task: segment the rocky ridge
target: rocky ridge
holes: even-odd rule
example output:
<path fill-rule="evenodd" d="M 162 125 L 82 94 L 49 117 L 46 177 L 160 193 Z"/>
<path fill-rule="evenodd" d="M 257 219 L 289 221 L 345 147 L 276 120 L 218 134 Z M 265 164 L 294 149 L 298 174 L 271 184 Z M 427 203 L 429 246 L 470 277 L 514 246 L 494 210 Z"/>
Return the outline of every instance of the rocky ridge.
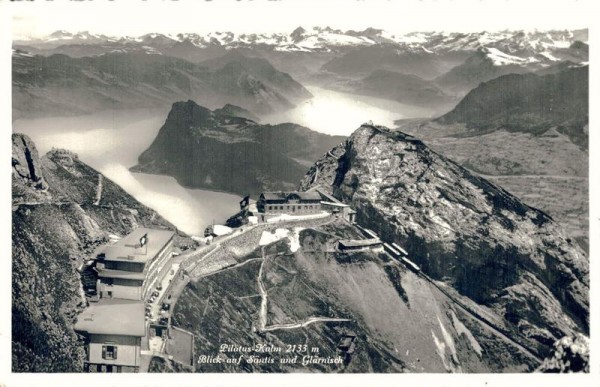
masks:
<path fill-rule="evenodd" d="M 558 72 L 545 75 L 527 74 L 515 74 L 505 75 L 481 84 L 466 95 L 453 110 L 436 120 L 443 124 L 461 123 L 467 125 L 469 131 L 462 135 L 480 135 L 494 130 L 503 129 L 541 134 L 552 128 L 556 128 L 559 132 L 569 136 L 572 142 L 587 150 L 588 136 L 589 73 L 588 66 L 566 68 Z"/>
<path fill-rule="evenodd" d="M 543 353 L 548 351 L 556 340 L 576 332 L 589 332 L 589 283 L 588 260 L 584 253 L 547 214 L 524 204 L 509 193 L 431 150 L 419 140 L 400 132 L 391 132 L 386 128 L 363 125 L 345 141 L 314 164 L 298 187 L 303 190 L 319 185 L 356 209 L 359 224 L 375 230 L 384 240 L 400 243 L 426 274 L 499 317 L 507 328 L 517 333 Z"/>
<path fill-rule="evenodd" d="M 20 51 L 13 52 L 12 92 L 13 98 L 13 118 L 50 115 L 74 115 L 112 109 L 126 109 L 161 106 L 168 106 L 175 101 L 192 98 L 214 108 L 230 103 L 244 107 L 254 114 L 272 113 L 288 109 L 311 97 L 310 93 L 289 75 L 277 70 L 266 60 L 237 55 L 225 58 L 213 67 L 163 55 L 153 55 L 137 52 L 122 52 L 118 51 L 90 57 L 73 58 L 63 54 L 55 54 L 47 56 L 33 55 Z"/>
<path fill-rule="evenodd" d="M 238 109 L 217 109 L 212 111 L 190 100 L 175 103 L 152 145 L 139 156 L 138 164 L 131 169 L 137 172 L 163 174 L 175 177 L 182 185 L 195 188 L 205 188 L 233 192 L 244 195 L 269 190 L 283 190 L 292 189 L 305 172 L 307 167 L 334 145 L 342 141 L 344 137 L 324 135 L 295 124 L 263 125 L 232 112 Z"/>

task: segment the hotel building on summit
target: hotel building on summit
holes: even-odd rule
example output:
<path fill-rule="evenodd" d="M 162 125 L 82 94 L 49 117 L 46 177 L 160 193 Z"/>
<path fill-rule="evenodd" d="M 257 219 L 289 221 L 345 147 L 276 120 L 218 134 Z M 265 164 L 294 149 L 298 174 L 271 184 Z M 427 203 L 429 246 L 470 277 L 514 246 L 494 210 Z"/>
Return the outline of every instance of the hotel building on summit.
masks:
<path fill-rule="evenodd" d="M 173 255 L 174 231 L 143 228 L 138 228 L 112 245 L 108 246 L 96 257 L 95 268 L 98 278 L 96 284 L 98 299 L 91 299 L 88 306 L 78 317 L 74 329 L 84 335 L 86 356 L 84 363 L 84 370 L 90 372 L 136 372 L 140 370 L 143 346 L 147 346 L 148 329 L 144 300 L 146 300 L 171 267 L 169 258 Z"/>
<path fill-rule="evenodd" d="M 267 215 L 279 215 L 283 214 L 296 215 L 304 215 L 315 214 L 321 212 L 321 196 L 316 192 L 311 191 L 307 192 L 262 192 L 256 205 L 258 212 Z"/>
<path fill-rule="evenodd" d="M 157 279 L 163 277 L 165 273 L 170 267 L 166 264 L 171 256 L 173 249 L 173 240 L 175 233 L 172 231 L 143 228 L 139 228 L 114 244 L 106 247 L 102 253 L 97 257 L 96 270 L 98 274 L 97 287 L 98 296 L 102 299 L 108 299 L 112 298 L 134 300 L 145 300 L 157 284 Z"/>

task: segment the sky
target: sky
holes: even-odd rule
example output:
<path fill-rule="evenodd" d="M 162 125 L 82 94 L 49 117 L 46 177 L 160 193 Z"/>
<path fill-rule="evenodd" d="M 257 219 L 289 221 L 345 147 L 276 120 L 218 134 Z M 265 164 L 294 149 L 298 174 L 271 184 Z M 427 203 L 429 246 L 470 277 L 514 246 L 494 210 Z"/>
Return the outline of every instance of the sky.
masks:
<path fill-rule="evenodd" d="M 277 1 L 259 0 L 216 0 L 212 1 L 178 0 L 108 0 L 83 1 L 54 0 L 10 2 L 13 38 L 45 36 L 57 30 L 66 30 L 71 32 L 86 31 L 116 36 L 137 36 L 151 32 L 173 34 L 184 32 L 207 33 L 213 31 L 231 31 L 237 33 L 291 32 L 296 27 L 328 26 L 344 30 L 352 29 L 359 30 L 369 27 L 381 28 L 392 33 L 402 33 L 414 31 L 489 31 L 509 29 L 572 29 L 589 27 L 591 20 L 591 12 L 586 12 L 592 5 L 593 1 L 579 0 L 552 1 L 476 0 L 324 0 L 320 1 L 282 0 Z"/>

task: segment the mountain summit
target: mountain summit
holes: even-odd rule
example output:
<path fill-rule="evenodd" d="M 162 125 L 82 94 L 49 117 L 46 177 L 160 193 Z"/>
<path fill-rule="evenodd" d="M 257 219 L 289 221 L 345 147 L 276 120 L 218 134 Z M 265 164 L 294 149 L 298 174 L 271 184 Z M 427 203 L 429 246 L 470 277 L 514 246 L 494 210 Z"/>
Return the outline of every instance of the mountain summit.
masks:
<path fill-rule="evenodd" d="M 577 332 L 587 332 L 589 328 L 589 283 L 588 260 L 584 253 L 547 214 L 524 204 L 511 194 L 431 150 L 419 140 L 400 132 L 391 131 L 386 128 L 363 125 L 345 141 L 315 163 L 302 181 L 300 188 L 305 190 L 319 185 L 356 209 L 358 223 L 374 230 L 386 241 L 399 243 L 428 275 L 478 310 L 481 315 L 490 315 L 499 325 L 543 353 L 547 353 L 555 340 Z"/>

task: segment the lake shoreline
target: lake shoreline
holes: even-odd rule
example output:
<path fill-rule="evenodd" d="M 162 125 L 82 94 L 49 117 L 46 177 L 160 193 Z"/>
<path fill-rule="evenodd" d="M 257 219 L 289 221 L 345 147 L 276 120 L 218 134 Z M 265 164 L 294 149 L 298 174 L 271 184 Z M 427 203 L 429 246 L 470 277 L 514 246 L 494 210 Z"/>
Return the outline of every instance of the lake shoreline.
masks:
<path fill-rule="evenodd" d="M 35 143 L 40 154 L 45 154 L 53 148 L 64 148 L 78 154 L 80 160 L 98 171 L 121 187 L 137 200 L 156 211 L 182 231 L 190 235 L 203 235 L 204 229 L 213 222 L 220 223 L 239 211 L 239 202 L 243 197 L 235 193 L 207 188 L 194 188 L 182 186 L 173 176 L 133 172 L 129 169 L 137 165 L 139 155 L 151 145 L 164 123 L 171 105 L 158 109 L 109 110 L 81 116 L 30 118 L 20 118 L 13 122 L 13 133 L 19 132 L 28 135 Z M 293 122 L 321 133 L 348 136 L 364 122 L 371 120 L 376 123 L 392 126 L 394 120 L 412 117 L 415 113 L 410 107 L 396 102 L 332 91 L 313 86 L 307 87 L 315 97 L 295 108 L 272 117 L 260 117 L 263 123 Z M 371 105 L 382 104 L 385 108 Z"/>

